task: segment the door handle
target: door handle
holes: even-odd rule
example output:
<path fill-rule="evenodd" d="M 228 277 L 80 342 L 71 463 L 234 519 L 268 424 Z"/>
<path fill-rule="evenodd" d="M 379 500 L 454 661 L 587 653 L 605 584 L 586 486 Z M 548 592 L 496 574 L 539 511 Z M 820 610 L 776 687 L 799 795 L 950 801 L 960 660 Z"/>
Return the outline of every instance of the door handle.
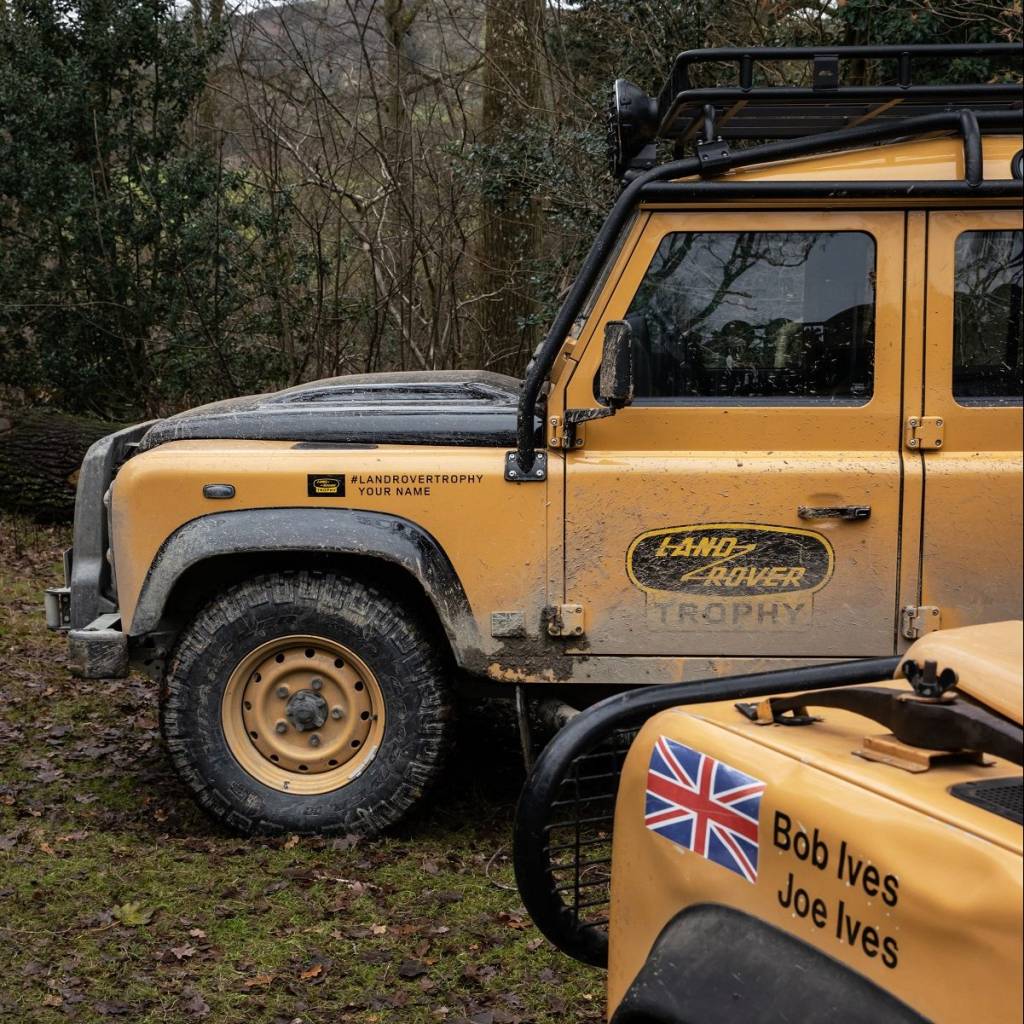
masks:
<path fill-rule="evenodd" d="M 847 506 L 817 507 L 800 506 L 796 511 L 800 519 L 826 519 L 835 518 L 850 521 L 865 520 L 871 517 L 871 507 L 866 505 L 851 505 Z"/>

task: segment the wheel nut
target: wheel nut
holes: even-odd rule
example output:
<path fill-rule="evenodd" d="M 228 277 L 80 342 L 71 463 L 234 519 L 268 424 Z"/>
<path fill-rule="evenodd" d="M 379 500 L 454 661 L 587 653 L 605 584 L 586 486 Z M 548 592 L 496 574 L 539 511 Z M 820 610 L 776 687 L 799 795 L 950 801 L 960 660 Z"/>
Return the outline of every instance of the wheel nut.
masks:
<path fill-rule="evenodd" d="M 331 710 L 331 715 L 333 719 L 338 720 L 342 718 L 344 713 L 342 708 L 340 706 L 336 706 Z"/>
<path fill-rule="evenodd" d="M 315 690 L 319 690 L 322 688 L 323 684 L 322 680 L 319 678 L 313 678 L 310 683 L 310 686 Z"/>
<path fill-rule="evenodd" d="M 282 721 L 278 721 L 275 726 L 275 730 L 278 734 L 282 734 L 287 732 L 288 727 L 286 722 Z"/>
<path fill-rule="evenodd" d="M 310 747 L 319 747 L 321 742 L 320 737 L 316 735 L 310 736 Z"/>
<path fill-rule="evenodd" d="M 285 686 L 279 686 L 276 691 L 276 695 L 283 700 L 289 696 L 289 689 Z"/>

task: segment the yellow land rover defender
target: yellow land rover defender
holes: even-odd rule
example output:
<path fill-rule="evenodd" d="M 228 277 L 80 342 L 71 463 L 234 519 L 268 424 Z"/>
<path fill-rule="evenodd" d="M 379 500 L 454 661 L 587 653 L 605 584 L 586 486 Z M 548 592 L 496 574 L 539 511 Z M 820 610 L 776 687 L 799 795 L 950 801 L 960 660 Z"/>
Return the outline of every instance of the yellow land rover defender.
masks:
<path fill-rule="evenodd" d="M 134 663 L 162 678 L 162 726 L 174 762 L 205 808 L 239 831 L 372 832 L 398 819 L 436 776 L 449 738 L 452 680 L 486 678 L 528 695 L 549 684 L 633 685 L 902 653 L 913 638 L 938 628 L 1021 616 L 1021 473 L 1022 93 L 1000 70 L 1021 64 L 1017 46 L 970 46 L 698 51 L 680 55 L 657 99 L 620 80 L 610 120 L 613 170 L 625 184 L 523 381 L 481 371 L 349 376 L 222 402 L 113 434 L 90 449 L 81 471 L 67 585 L 48 593 L 49 623 L 68 632 L 73 667 L 86 678 L 122 674 Z M 976 84 L 920 84 L 920 68 L 962 59 L 980 71 Z M 850 84 L 867 60 L 888 84 Z"/>
<path fill-rule="evenodd" d="M 1022 852 L 1024 623 L 1016 621 L 935 632 L 915 642 L 906 655 L 636 690 L 607 699 L 573 719 L 542 753 L 520 798 L 515 835 L 515 868 L 523 900 L 542 931 L 571 956 L 608 969 L 608 1015 L 612 1024 L 914 1024 L 925 1022 L 1013 1024 L 1022 1020 Z"/>

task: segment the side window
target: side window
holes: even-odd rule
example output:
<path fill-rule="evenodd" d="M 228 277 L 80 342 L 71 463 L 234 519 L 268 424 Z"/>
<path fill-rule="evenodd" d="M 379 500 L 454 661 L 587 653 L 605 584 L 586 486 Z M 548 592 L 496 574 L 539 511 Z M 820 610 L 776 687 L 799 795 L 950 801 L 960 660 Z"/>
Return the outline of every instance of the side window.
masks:
<path fill-rule="evenodd" d="M 956 239 L 955 257 L 953 365 L 953 395 L 962 405 L 993 405 L 1020 404 L 1024 390 L 1021 349 L 1022 311 L 1022 273 L 1024 269 L 1024 232 L 1017 230 L 964 231 Z"/>
<path fill-rule="evenodd" d="M 873 381 L 875 286 L 875 241 L 866 232 L 678 232 L 664 237 L 627 313 L 635 340 L 635 395 L 640 404 L 806 404 L 863 404 L 871 398 Z"/>

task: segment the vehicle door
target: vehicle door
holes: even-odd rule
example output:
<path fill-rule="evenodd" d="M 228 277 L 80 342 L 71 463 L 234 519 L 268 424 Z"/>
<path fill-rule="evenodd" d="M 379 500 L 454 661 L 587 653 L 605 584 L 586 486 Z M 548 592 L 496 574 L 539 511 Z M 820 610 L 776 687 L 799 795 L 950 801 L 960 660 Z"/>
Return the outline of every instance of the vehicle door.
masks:
<path fill-rule="evenodd" d="M 920 604 L 925 609 L 916 628 L 950 627 L 1022 617 L 1022 391 L 1021 316 L 1024 237 L 1020 210 L 932 212 L 928 225 L 924 379 L 923 402 L 915 408 L 921 419 L 916 456 L 922 461 L 924 482 Z M 908 638 L 916 624 L 907 622 Z"/>
<path fill-rule="evenodd" d="M 895 644 L 901 501 L 901 378 L 905 216 L 898 212 L 653 212 L 629 261 L 581 333 L 578 363 L 556 408 L 594 409 L 603 325 L 626 319 L 634 332 L 634 403 L 607 417 L 583 423 L 565 461 L 565 599 L 585 608 L 585 637 L 575 650 L 585 655 L 678 655 L 698 657 L 847 657 L 891 653 Z"/>

